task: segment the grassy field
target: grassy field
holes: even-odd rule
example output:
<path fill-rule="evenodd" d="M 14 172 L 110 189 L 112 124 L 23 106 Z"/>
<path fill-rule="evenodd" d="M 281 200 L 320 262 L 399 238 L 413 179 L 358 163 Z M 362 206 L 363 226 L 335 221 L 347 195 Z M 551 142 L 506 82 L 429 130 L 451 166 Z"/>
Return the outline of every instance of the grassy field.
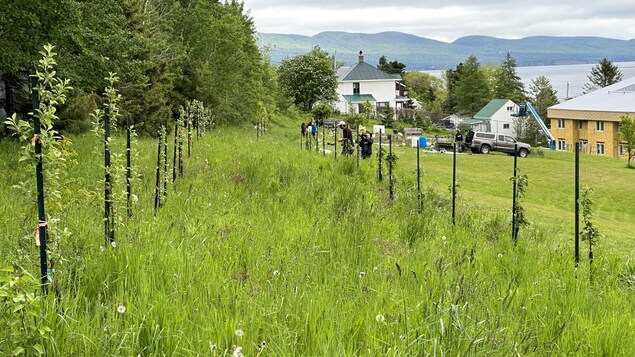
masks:
<path fill-rule="evenodd" d="M 592 280 L 586 258 L 577 270 L 573 267 L 571 235 L 572 159 L 566 154 L 550 153 L 544 158 L 532 157 L 519 161 L 530 182 L 525 205 L 533 225 L 521 231 L 518 247 L 511 245 L 509 217 L 512 157 L 497 155 L 464 155 L 459 158 L 460 196 L 456 227 L 450 221 L 451 155 L 424 154 L 424 212 L 418 215 L 413 149 L 399 148 L 397 200 L 389 200 L 387 183 L 376 183 L 376 160 L 363 161 L 357 170 L 355 161 L 299 151 L 295 129 L 275 128 L 259 143 L 239 129 L 221 129 L 194 143 L 193 156 L 185 161 L 185 176 L 169 187 L 167 202 L 155 218 L 151 209 L 156 149 L 154 141 L 140 141 L 142 186 L 134 191 L 140 197 L 133 217 L 118 228 L 116 249 L 104 245 L 102 215 L 102 158 L 93 154 L 97 141 L 90 135 L 74 137 L 78 161 L 69 168 L 77 181 L 62 192 L 68 203 L 65 212 L 49 212 L 73 233 L 60 244 L 64 259 L 54 273 L 62 292 L 61 300 L 36 298 L 22 308 L 32 315 L 17 315 L 5 304 L 0 306 L 0 354 L 10 354 L 23 341 L 40 346 L 49 355 L 74 356 L 229 355 L 264 356 L 324 356 L 565 355 L 569 354 L 623 356 L 635 355 L 635 265 L 632 260 L 632 184 L 633 170 L 622 169 L 623 163 L 601 158 L 583 158 L 584 184 L 595 187 L 599 227 L 606 237 L 599 243 Z M 0 252 L 3 267 L 38 275 L 37 250 L 32 240 L 36 217 L 34 203 L 12 186 L 30 177 L 32 169 L 19 167 L 16 144 L 5 141 L 0 142 Z M 6 299 L 37 291 L 37 285 L 29 281 L 6 290 Z M 28 327 L 36 320 L 40 329 L 11 331 L 3 325 L 16 319 Z M 0 275 L 3 282 L 16 274 L 6 269 Z"/>
<path fill-rule="evenodd" d="M 594 222 L 605 236 L 598 249 L 628 258 L 635 258 L 635 205 L 632 200 L 635 196 L 635 170 L 626 169 L 624 160 L 582 155 L 580 161 L 581 168 L 580 187 L 591 187 L 594 191 L 593 197 L 595 202 L 594 211 L 596 215 Z M 543 156 L 534 154 L 518 161 L 519 169 L 529 177 L 529 184 L 523 201 L 528 217 L 536 226 L 548 231 L 556 243 L 572 243 L 574 235 L 574 154 L 570 153 L 545 150 Z M 457 177 L 464 200 L 483 209 L 499 212 L 511 212 L 512 183 L 509 179 L 513 174 L 513 157 L 498 153 L 487 155 L 462 154 L 457 157 Z M 423 151 L 421 158 L 423 184 L 435 187 L 452 185 L 452 154 L 431 154 Z M 401 159 L 398 175 L 416 178 L 416 150 L 409 147 L 395 149 Z"/>

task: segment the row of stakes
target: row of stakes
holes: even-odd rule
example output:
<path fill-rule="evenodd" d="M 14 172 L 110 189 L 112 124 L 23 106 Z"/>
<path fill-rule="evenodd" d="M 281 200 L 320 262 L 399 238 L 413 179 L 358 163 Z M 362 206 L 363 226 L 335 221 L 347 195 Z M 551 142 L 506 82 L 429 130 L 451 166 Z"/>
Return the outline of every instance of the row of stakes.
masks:
<path fill-rule="evenodd" d="M 579 156 L 581 149 L 581 143 L 576 141 L 575 160 L 575 201 L 574 214 L 575 218 L 574 227 L 574 253 L 575 267 L 578 266 L 580 258 L 580 246 L 579 217 L 580 213 L 579 200 L 579 173 L 580 169 L 579 160 Z M 511 238 L 515 246 L 517 245 L 520 226 L 518 220 L 517 204 L 519 199 L 518 184 L 518 155 L 513 155 L 513 176 L 512 180 L 513 184 L 512 197 L 512 219 Z M 453 162 L 452 199 L 452 224 L 456 225 L 456 202 L 457 174 L 456 170 L 457 164 L 457 152 L 463 142 L 463 137 L 461 133 L 457 132 L 454 139 Z M 423 209 L 423 204 L 421 184 L 421 172 L 420 155 L 421 147 L 420 139 L 417 139 L 417 156 L 416 154 L 417 168 L 416 172 L 417 178 L 417 205 L 418 213 L 421 214 Z M 378 181 L 383 182 L 382 163 L 382 139 L 383 133 L 380 129 L 379 136 L 378 173 Z M 389 177 L 390 181 L 389 190 L 390 199 L 394 199 L 393 170 L 393 160 L 389 160 Z M 322 124 L 322 132 L 323 154 L 326 155 L 326 141 L 325 126 Z M 306 150 L 311 150 L 312 146 L 312 135 L 307 134 L 305 144 Z M 334 138 L 334 157 L 337 161 L 337 128 L 336 126 Z M 389 143 L 389 154 L 392 158 L 392 135 L 388 135 Z M 589 247 L 589 254 L 590 262 L 593 263 L 593 257 L 592 246 L 590 242 Z M 356 152 L 357 166 L 359 166 L 359 146 L 356 146 Z M 300 148 L 303 149 L 303 141 L 305 137 L 303 132 L 300 138 Z M 318 141 L 316 137 L 315 142 L 316 151 L 319 151 Z M 516 143 L 514 148 L 516 153 L 518 152 L 518 147 Z M 357 127 L 357 137 L 359 137 L 359 124 Z"/>

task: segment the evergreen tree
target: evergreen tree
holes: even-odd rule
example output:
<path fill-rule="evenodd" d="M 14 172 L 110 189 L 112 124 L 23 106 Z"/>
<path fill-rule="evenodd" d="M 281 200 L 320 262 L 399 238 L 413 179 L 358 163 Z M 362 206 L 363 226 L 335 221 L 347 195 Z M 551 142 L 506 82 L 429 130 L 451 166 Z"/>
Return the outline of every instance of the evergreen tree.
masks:
<path fill-rule="evenodd" d="M 602 58 L 597 65 L 592 68 L 591 72 L 588 76 L 589 82 L 584 85 L 583 90 L 585 94 L 604 87 L 617 83 L 623 79 L 623 75 L 616 65 L 606 58 Z"/>
<path fill-rule="evenodd" d="M 547 108 L 548 108 L 559 103 L 557 96 L 557 91 L 553 89 L 548 79 L 544 76 L 540 76 L 532 80 L 530 87 L 530 99 L 534 107 L 547 126 L 550 126 L 550 122 L 547 120 Z"/>
<path fill-rule="evenodd" d="M 278 73 L 280 84 L 283 90 L 288 96 L 293 98 L 296 105 L 300 106 L 305 110 L 311 110 L 314 104 L 320 101 L 330 101 L 336 99 L 337 78 L 330 58 L 327 53 L 316 46 L 308 53 L 283 60 L 278 67 Z"/>
<path fill-rule="evenodd" d="M 461 69 L 461 72 L 458 76 L 458 81 L 455 88 L 454 93 L 456 100 L 456 104 L 454 108 L 456 112 L 468 115 L 473 115 L 485 106 L 491 99 L 490 90 L 488 86 L 487 81 L 483 73 L 480 69 L 480 64 L 477 58 L 473 54 L 466 59 Z"/>
<path fill-rule="evenodd" d="M 405 64 L 395 60 L 393 61 L 388 62 L 385 56 L 383 55 L 382 55 L 379 60 L 377 69 L 378 68 L 383 71 L 390 74 L 403 74 L 405 70 L 406 66 Z"/>
<path fill-rule="evenodd" d="M 463 63 L 459 63 L 455 69 L 449 69 L 443 72 L 443 78 L 445 83 L 446 89 L 446 95 L 445 99 L 443 103 L 443 113 L 447 115 L 455 114 L 456 98 L 455 90 L 463 67 Z"/>
<path fill-rule="evenodd" d="M 521 80 L 516 71 L 517 64 L 515 58 L 514 59 L 508 51 L 505 58 L 496 69 L 493 87 L 493 93 L 495 98 L 505 99 L 509 99 L 518 104 L 525 101 L 525 92 L 524 85 Z"/>

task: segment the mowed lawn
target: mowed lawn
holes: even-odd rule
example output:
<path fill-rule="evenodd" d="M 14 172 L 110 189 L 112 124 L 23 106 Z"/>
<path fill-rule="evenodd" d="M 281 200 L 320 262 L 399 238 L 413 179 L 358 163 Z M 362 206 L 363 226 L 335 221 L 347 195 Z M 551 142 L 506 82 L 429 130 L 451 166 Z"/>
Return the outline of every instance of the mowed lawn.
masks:
<path fill-rule="evenodd" d="M 604 236 L 597 247 L 598 251 L 606 250 L 622 257 L 635 257 L 635 170 L 626 168 L 626 161 L 611 158 L 582 155 L 580 161 L 580 187 L 593 187 L 594 214 L 593 222 Z M 545 156 L 532 154 L 527 158 L 518 160 L 518 167 L 528 178 L 529 185 L 526 190 L 526 196 L 522 201 L 528 218 L 536 228 L 552 231 L 554 242 L 559 245 L 570 241 L 573 247 L 574 227 L 574 153 L 545 150 Z M 478 154 L 457 154 L 457 178 L 461 202 L 477 209 L 497 210 L 503 212 L 511 212 L 512 194 L 513 157 L 498 152 L 486 155 Z M 446 190 L 451 186 L 453 155 L 432 153 L 422 150 L 421 155 L 422 186 Z M 416 177 L 416 149 L 409 147 L 399 147 L 394 149 L 398 156 L 396 179 L 406 176 Z M 581 255 L 587 254 L 586 244 Z"/>

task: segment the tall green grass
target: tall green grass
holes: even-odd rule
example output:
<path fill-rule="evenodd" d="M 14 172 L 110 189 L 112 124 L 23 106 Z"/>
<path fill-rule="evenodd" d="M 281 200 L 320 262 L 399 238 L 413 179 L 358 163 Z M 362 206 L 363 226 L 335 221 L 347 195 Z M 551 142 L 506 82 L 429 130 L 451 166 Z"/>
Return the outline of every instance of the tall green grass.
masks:
<path fill-rule="evenodd" d="M 54 332 L 43 343 L 49 355 L 228 355 L 239 345 L 245 355 L 258 356 L 258 346 L 267 343 L 260 356 L 411 355 L 633 355 L 635 351 L 635 291 L 625 258 L 609 250 L 597 253 L 593 281 L 586 262 L 574 269 L 570 242 L 559 238 L 560 230 L 540 221 L 521 231 L 517 248 L 511 244 L 509 214 L 505 209 L 488 209 L 473 197 L 490 197 L 470 191 L 470 181 L 462 178 L 456 226 L 452 226 L 448 181 L 433 175 L 431 159 L 424 157 L 424 212 L 418 215 L 416 186 L 405 151 L 397 164 L 397 199 L 388 200 L 388 183 L 376 183 L 376 160 L 362 161 L 358 170 L 354 160 L 299 151 L 295 130 L 274 129 L 258 143 L 252 135 L 236 129 L 221 129 L 194 143 L 192 158 L 185 161 L 185 177 L 169 188 L 167 203 L 155 218 L 152 213 L 153 141 L 141 141 L 143 188 L 133 188 L 140 199 L 132 219 L 117 231 L 117 248 L 103 249 L 101 203 L 94 192 L 101 190 L 101 158 L 90 155 L 95 144 L 91 136 L 75 137 L 78 159 L 73 171 L 78 176 L 70 210 L 57 213 L 74 235 L 61 245 L 66 257 L 55 274 L 64 295 L 57 307 L 52 296 L 46 299 L 46 309 L 38 312 Z M 26 178 L 15 159 L 17 146 L 0 141 L 1 152 L 0 252 L 5 266 L 14 263 L 35 274 L 37 270 L 37 251 L 32 241 L 35 205 L 10 186 Z M 9 336 L 0 330 L 0 351 L 6 354 Z M 507 188 L 512 170 L 499 170 Z M 476 156 L 476 160 L 505 160 L 501 157 Z"/>

